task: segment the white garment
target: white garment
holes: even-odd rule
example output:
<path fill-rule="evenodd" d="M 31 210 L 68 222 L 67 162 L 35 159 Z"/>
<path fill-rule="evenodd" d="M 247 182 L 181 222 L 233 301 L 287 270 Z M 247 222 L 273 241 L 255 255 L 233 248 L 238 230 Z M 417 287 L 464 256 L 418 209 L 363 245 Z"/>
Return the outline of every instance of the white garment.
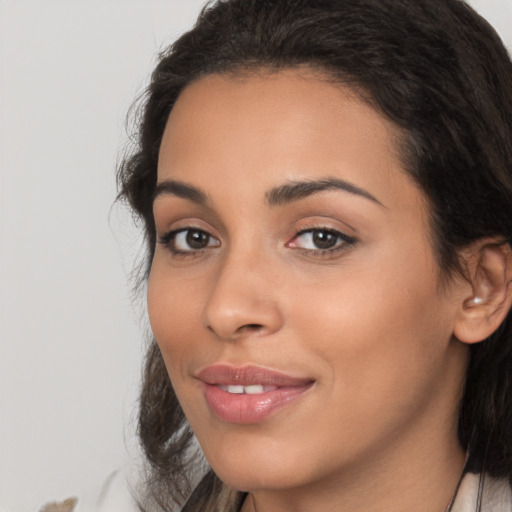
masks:
<path fill-rule="evenodd" d="M 482 483 L 481 507 L 480 512 L 512 512 L 512 492 L 509 484 L 506 479 L 499 480 L 486 475 L 482 476 L 478 474 L 467 473 L 462 480 L 451 512 L 478 512 L 478 502 L 479 488 Z"/>

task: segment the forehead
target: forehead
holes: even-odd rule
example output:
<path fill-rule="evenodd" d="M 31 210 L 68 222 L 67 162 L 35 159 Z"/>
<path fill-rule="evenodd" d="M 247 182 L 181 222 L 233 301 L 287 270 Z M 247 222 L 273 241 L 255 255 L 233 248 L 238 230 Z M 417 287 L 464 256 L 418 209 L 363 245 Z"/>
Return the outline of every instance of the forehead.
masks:
<path fill-rule="evenodd" d="M 325 75 L 306 69 L 290 69 L 282 71 L 240 75 L 207 75 L 188 86 L 179 97 L 170 115 L 161 145 L 158 175 L 158 180 L 175 179 L 205 184 L 230 181 L 244 183 L 253 191 L 256 182 L 265 182 L 269 187 L 278 185 L 287 180 L 325 177 L 333 174 L 368 189 L 376 190 L 386 185 L 389 194 L 397 193 L 403 179 L 410 180 L 404 171 L 399 152 L 402 132 L 346 86 L 336 84 Z"/>

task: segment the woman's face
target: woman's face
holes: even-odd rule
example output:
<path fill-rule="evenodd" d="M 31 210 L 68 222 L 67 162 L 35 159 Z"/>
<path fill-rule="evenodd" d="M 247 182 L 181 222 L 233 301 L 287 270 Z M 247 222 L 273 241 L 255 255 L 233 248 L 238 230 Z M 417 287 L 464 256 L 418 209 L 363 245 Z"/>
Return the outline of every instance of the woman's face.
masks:
<path fill-rule="evenodd" d="M 464 372 L 465 352 L 451 335 L 460 300 L 455 285 L 441 287 L 429 235 L 429 222 L 425 197 L 404 171 L 397 150 L 398 132 L 392 125 L 345 88 L 333 84 L 310 71 L 286 71 L 242 77 L 207 76 L 190 85 L 179 98 L 170 115 L 161 146 L 154 211 L 158 240 L 148 284 L 148 305 L 151 324 L 179 400 L 209 462 L 221 479 L 238 490 L 301 488 L 357 474 L 357 470 L 425 456 L 440 442 L 455 442 L 457 405 Z"/>

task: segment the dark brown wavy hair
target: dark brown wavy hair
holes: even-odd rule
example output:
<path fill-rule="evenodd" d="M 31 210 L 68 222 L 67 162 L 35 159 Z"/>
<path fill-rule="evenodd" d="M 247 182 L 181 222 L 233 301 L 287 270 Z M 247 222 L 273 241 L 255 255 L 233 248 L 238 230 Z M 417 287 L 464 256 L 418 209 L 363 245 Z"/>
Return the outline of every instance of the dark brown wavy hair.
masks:
<path fill-rule="evenodd" d="M 234 74 L 308 66 L 351 88 L 406 134 L 401 149 L 405 166 L 430 201 L 432 242 L 439 266 L 445 276 L 462 271 L 458 258 L 461 248 L 482 237 L 498 237 L 509 244 L 512 239 L 512 67 L 508 53 L 494 30 L 462 0 L 228 0 L 211 3 L 202 11 L 195 26 L 161 54 L 146 93 L 142 99 L 135 145 L 119 166 L 118 177 L 120 195 L 142 221 L 147 245 L 145 271 L 149 271 L 156 240 L 152 201 L 157 175 L 157 158 L 167 118 L 179 95 L 192 82 L 207 74 Z M 485 470 L 495 477 L 512 477 L 512 322 L 510 313 L 499 329 L 484 342 L 472 345 L 465 389 L 460 408 L 459 437 L 462 447 L 470 451 L 473 471 Z M 175 503 L 183 503 L 190 494 L 190 475 L 202 462 L 194 456 L 194 439 L 169 380 L 160 351 L 153 339 L 148 349 L 140 398 L 139 437 L 149 464 L 148 495 L 166 511 Z M 207 465 L 205 475 L 185 505 L 184 511 L 235 511 L 243 495 L 227 490 Z"/>

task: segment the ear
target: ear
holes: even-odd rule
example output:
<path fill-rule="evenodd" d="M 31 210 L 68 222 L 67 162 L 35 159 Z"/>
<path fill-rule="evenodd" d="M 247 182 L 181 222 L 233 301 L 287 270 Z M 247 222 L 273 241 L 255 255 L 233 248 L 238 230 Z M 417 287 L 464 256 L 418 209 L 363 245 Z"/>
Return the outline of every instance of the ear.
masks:
<path fill-rule="evenodd" d="M 471 344 L 484 340 L 494 332 L 504 320 L 512 304 L 512 251 L 510 245 L 493 239 L 480 239 L 463 252 L 462 256 L 466 264 L 468 278 L 472 293 L 464 298 L 461 304 L 454 328 L 454 336 L 462 342 Z"/>

